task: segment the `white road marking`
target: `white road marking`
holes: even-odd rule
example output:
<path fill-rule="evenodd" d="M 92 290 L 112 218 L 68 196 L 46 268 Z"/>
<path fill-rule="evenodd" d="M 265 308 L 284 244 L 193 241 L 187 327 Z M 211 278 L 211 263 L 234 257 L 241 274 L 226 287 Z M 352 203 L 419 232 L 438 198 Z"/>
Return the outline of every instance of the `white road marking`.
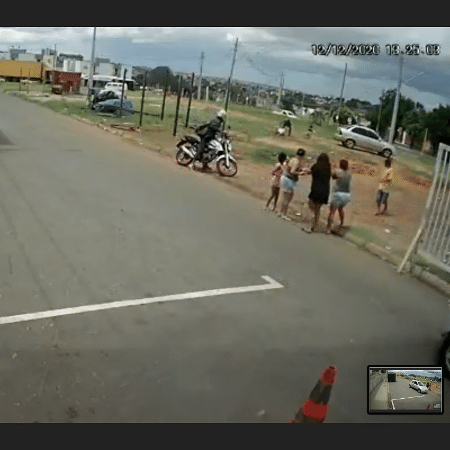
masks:
<path fill-rule="evenodd" d="M 395 399 L 393 401 L 403 400 L 410 399 L 419 398 L 423 398 L 423 396 L 416 396 L 414 397 L 403 398 Z"/>
<path fill-rule="evenodd" d="M 256 286 L 224 289 L 218 289 L 200 292 L 184 294 L 173 295 L 161 297 L 138 300 L 121 301 L 117 302 L 86 306 L 36 313 L 26 314 L 0 318 L 0 325 L 13 324 L 73 315 L 130 307 L 143 306 L 158 303 L 181 301 L 185 300 L 219 296 L 226 295 L 239 294 L 277 289 L 281 289 L 285 287 L 266 275 L 262 277 L 268 284 Z"/>

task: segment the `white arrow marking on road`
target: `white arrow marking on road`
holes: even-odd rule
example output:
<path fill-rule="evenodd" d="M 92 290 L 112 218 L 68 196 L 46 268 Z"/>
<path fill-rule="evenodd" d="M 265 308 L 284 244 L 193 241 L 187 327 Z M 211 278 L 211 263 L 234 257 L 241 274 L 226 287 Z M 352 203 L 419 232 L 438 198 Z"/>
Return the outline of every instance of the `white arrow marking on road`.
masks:
<path fill-rule="evenodd" d="M 0 325 L 14 324 L 58 317 L 74 315 L 129 307 L 143 306 L 158 303 L 172 302 L 192 299 L 196 299 L 226 295 L 239 294 L 285 288 L 285 287 L 266 275 L 262 277 L 268 284 L 256 286 L 224 289 L 218 289 L 207 291 L 192 293 L 175 295 L 137 300 L 124 301 L 72 308 L 36 313 L 13 316 L 0 318 Z"/>

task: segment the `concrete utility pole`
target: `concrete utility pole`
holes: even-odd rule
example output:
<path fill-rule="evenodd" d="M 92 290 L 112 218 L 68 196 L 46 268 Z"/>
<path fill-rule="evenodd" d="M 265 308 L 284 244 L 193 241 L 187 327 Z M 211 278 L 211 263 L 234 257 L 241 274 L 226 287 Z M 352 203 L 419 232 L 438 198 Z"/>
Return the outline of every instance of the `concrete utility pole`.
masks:
<path fill-rule="evenodd" d="M 284 88 L 284 73 L 282 73 L 281 76 L 281 81 L 279 93 L 277 104 L 278 107 L 281 108 L 281 104 L 282 96 Z"/>
<path fill-rule="evenodd" d="M 378 135 L 380 131 L 381 114 L 382 112 L 382 102 L 380 102 L 379 115 L 377 126 L 377 127 L 376 131 Z M 382 96 L 383 97 L 384 95 L 384 91 L 383 89 Z"/>
<path fill-rule="evenodd" d="M 344 78 L 341 94 L 339 101 L 338 111 L 337 113 L 338 127 L 339 125 L 339 120 L 341 107 L 345 89 L 346 79 L 348 64 L 346 64 Z"/>
<path fill-rule="evenodd" d="M 90 96 L 93 86 L 93 80 L 95 69 L 95 53 L 96 39 L 97 27 L 94 27 L 93 43 L 91 60 L 90 65 L 90 70 L 88 86 L 88 99 L 90 104 L 90 100 L 91 96 Z"/>
<path fill-rule="evenodd" d="M 228 111 L 229 102 L 230 98 L 232 81 L 236 62 L 237 52 L 239 43 L 239 39 L 236 40 L 236 41 L 232 66 L 231 73 L 229 80 L 228 85 L 226 100 L 225 111 Z"/>
<path fill-rule="evenodd" d="M 53 70 L 56 70 L 56 55 L 57 47 L 55 43 L 54 50 L 53 66 Z"/>
<path fill-rule="evenodd" d="M 389 144 L 393 144 L 396 132 L 396 127 L 397 123 L 399 106 L 401 95 L 402 76 L 403 70 L 403 55 L 401 55 L 400 58 L 400 74 L 399 81 L 396 98 L 391 127 L 390 131 Z"/>
<path fill-rule="evenodd" d="M 201 59 L 200 74 L 199 83 L 198 94 L 197 99 L 200 100 L 202 99 L 202 86 L 203 70 L 203 66 L 205 58 L 205 54 L 203 51 L 201 54 Z"/>

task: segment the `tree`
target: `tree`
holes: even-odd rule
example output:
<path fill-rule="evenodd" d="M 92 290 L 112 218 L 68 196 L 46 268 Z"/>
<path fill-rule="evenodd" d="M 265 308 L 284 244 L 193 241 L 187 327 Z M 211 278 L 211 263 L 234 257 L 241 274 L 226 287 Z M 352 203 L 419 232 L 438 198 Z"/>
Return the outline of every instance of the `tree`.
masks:
<path fill-rule="evenodd" d="M 441 143 L 445 144 L 450 145 L 450 106 L 448 105 L 445 107 L 441 105 L 437 108 L 436 108 L 425 116 L 423 121 L 424 127 L 429 130 L 429 134 L 432 140 L 433 146 L 433 153 L 437 155 L 438 148 Z"/>
<path fill-rule="evenodd" d="M 379 125 L 380 133 L 384 134 L 391 125 L 394 109 L 397 91 L 396 89 L 385 92 L 380 99 L 381 107 L 381 117 Z M 420 111 L 424 110 L 422 105 L 418 104 L 419 108 L 416 107 L 416 103 L 411 99 L 400 96 L 397 124 L 401 126 L 408 112 L 412 111 L 416 109 Z M 372 111 L 368 113 L 367 118 L 371 123 L 371 128 L 376 129 L 379 117 L 379 105 L 372 110 Z"/>
<path fill-rule="evenodd" d="M 415 143 L 423 139 L 425 134 L 425 121 L 426 113 L 422 105 L 417 102 L 415 109 L 410 111 L 406 113 L 401 124 L 402 128 L 408 132 L 411 136 L 411 148 L 413 148 Z"/>
<path fill-rule="evenodd" d="M 283 110 L 294 111 L 294 104 L 292 100 L 290 99 L 284 99 L 281 101 L 281 105 Z"/>
<path fill-rule="evenodd" d="M 351 120 L 352 124 L 356 124 L 356 117 L 358 116 L 358 112 L 350 108 L 346 105 L 342 105 L 340 109 L 339 114 L 339 125 L 348 125 L 349 123 L 349 119 Z M 329 116 L 333 119 L 334 123 L 336 121 L 336 117 L 338 114 L 338 106 L 334 106 L 330 109 Z"/>

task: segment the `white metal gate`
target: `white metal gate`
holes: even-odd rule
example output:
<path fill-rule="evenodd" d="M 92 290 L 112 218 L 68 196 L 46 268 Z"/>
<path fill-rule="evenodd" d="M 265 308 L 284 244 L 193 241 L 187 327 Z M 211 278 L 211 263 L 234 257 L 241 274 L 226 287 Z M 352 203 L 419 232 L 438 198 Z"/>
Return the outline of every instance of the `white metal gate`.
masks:
<path fill-rule="evenodd" d="M 420 228 L 403 261 L 398 271 L 401 272 L 413 253 L 416 252 L 425 259 L 443 269 L 450 272 L 450 146 L 440 144 L 439 150 L 436 162 L 433 181 Z"/>

